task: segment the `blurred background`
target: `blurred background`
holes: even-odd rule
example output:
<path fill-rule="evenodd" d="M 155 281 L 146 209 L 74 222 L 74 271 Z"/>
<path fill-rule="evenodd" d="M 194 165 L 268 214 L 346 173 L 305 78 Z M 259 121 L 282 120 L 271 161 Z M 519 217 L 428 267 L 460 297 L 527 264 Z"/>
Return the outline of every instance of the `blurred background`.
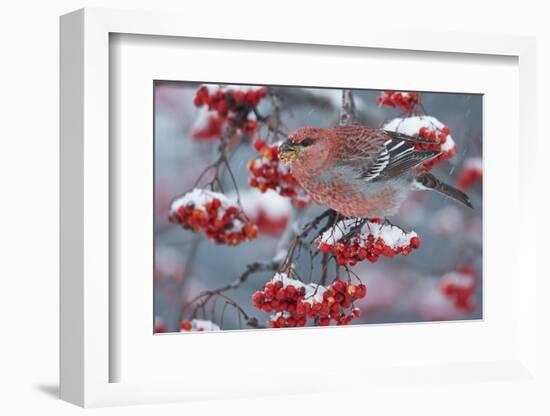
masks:
<path fill-rule="evenodd" d="M 420 92 L 421 102 L 426 114 L 436 118 L 450 128 L 452 139 L 456 142 L 457 152 L 454 157 L 435 166 L 432 172 L 441 179 L 455 186 L 466 180 L 469 194 L 475 208 L 471 210 L 432 192 L 418 192 L 412 194 L 391 222 L 407 230 L 415 230 L 421 238 L 422 246 L 406 257 L 382 258 L 376 263 L 362 262 L 353 268 L 368 288 L 367 296 L 358 303 L 363 314 L 351 324 L 394 323 L 445 320 L 481 319 L 482 313 L 482 180 L 467 181 L 473 168 L 480 178 L 482 149 L 482 95 Z M 246 162 L 259 156 L 250 143 L 244 143 L 235 150 L 231 163 L 245 211 L 259 225 L 260 235 L 253 241 L 234 246 L 215 245 L 200 233 L 195 234 L 167 221 L 172 199 L 191 190 L 201 172 L 216 159 L 219 140 L 206 139 L 197 133 L 207 127 L 208 119 L 205 109 L 194 106 L 195 94 L 200 84 L 183 82 L 157 82 L 155 86 L 155 240 L 154 312 L 157 332 L 179 332 L 180 316 L 188 317 L 182 307 L 204 290 L 217 288 L 231 282 L 240 276 L 249 262 L 270 260 L 293 211 L 291 201 L 271 191 L 264 194 L 248 186 L 249 172 Z M 339 123 L 342 92 L 338 89 L 272 87 L 281 99 L 281 119 L 287 132 L 305 126 L 329 127 Z M 382 127 L 385 123 L 403 115 L 401 110 L 378 104 L 379 90 L 353 90 L 358 119 L 362 124 L 372 127 Z M 251 302 L 251 295 L 271 279 L 273 272 L 256 273 L 240 288 L 228 293 L 249 315 L 257 317 L 263 325 L 269 315 L 254 308 Z M 224 316 L 222 329 L 240 329 L 240 323 L 236 313 L 229 311 Z M 449 285 L 454 285 L 468 298 L 467 307 L 450 294 Z M 302 223 L 320 213 L 324 208 L 312 205 L 304 215 Z M 464 283 L 456 273 L 466 267 L 473 270 L 473 278 Z M 262 100 L 258 107 L 260 114 L 270 114 L 270 101 Z M 231 189 L 230 177 L 225 177 L 227 189 Z M 262 129 L 255 136 L 262 138 Z M 208 312 L 204 318 L 212 319 Z"/>

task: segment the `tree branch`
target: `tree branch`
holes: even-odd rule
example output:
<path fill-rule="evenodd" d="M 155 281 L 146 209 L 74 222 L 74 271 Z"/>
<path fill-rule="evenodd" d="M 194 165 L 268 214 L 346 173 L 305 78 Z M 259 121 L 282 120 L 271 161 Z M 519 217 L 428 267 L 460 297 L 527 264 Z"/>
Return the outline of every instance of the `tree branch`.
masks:
<path fill-rule="evenodd" d="M 340 115 L 340 125 L 347 125 L 354 124 L 356 121 L 355 103 L 353 98 L 352 91 L 348 89 L 342 89 L 342 103 Z"/>

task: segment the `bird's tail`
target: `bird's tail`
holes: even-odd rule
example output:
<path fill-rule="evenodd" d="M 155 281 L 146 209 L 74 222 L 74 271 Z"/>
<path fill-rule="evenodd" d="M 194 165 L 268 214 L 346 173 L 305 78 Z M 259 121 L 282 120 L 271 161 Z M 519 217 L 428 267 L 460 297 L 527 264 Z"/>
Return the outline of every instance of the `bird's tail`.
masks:
<path fill-rule="evenodd" d="M 416 183 L 419 188 L 424 189 L 433 190 L 443 194 L 452 198 L 458 201 L 471 208 L 473 208 L 472 204 L 468 196 L 463 192 L 450 185 L 444 183 L 435 177 L 431 174 L 427 172 L 415 177 Z"/>

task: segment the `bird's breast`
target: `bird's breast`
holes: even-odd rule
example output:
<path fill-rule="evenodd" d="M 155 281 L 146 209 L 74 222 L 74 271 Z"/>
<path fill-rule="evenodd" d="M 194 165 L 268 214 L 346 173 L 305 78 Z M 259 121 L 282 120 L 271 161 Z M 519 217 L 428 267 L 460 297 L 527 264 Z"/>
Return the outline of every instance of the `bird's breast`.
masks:
<path fill-rule="evenodd" d="M 300 170 L 293 173 L 300 184 L 308 194 L 316 203 L 327 206 L 348 217 L 366 217 L 370 218 L 381 217 L 387 217 L 395 214 L 408 193 L 407 188 L 397 183 L 369 183 L 363 180 L 359 181 L 346 181 L 340 178 L 321 173 L 314 175 Z"/>

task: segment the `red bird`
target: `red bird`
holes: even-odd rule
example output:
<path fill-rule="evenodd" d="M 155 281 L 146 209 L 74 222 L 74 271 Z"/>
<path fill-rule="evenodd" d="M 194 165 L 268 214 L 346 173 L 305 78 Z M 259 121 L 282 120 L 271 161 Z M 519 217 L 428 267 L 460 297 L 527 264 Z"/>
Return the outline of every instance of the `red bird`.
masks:
<path fill-rule="evenodd" d="M 420 150 L 414 146 L 418 143 L 434 143 L 422 139 L 393 132 L 356 125 L 318 128 L 309 127 L 301 128 L 289 135 L 287 140 L 279 147 L 280 160 L 289 163 L 293 175 L 304 189 L 315 202 L 325 205 L 348 217 L 386 218 L 395 214 L 411 190 L 434 190 L 452 198 L 470 207 L 471 203 L 467 195 L 455 188 L 442 182 L 429 173 L 421 169 L 422 164 L 438 156 L 441 152 Z"/>

